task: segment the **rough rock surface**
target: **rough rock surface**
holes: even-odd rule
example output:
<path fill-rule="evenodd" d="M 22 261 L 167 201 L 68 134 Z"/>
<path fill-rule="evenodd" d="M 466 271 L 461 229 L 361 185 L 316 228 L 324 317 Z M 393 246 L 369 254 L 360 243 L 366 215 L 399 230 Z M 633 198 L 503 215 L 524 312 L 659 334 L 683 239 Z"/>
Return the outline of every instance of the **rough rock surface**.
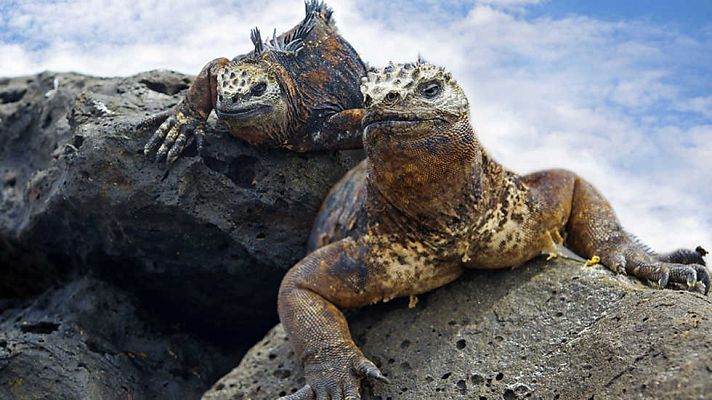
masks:
<path fill-rule="evenodd" d="M 109 285 L 90 278 L 83 278 L 62 288 L 50 291 L 33 300 L 13 305 L 8 300 L 0 301 L 0 309 L 5 309 L 0 316 L 0 399 L 195 399 L 238 359 L 184 334 L 159 329 L 148 319 L 141 318 L 130 296 Z"/>
<path fill-rule="evenodd" d="M 364 385 L 364 399 L 634 399 L 707 399 L 712 391 L 712 301 L 697 293 L 653 289 L 622 276 L 616 276 L 601 267 L 583 268 L 582 262 L 561 260 L 548 262 L 539 260 L 517 270 L 471 272 L 457 282 L 420 297 L 415 310 L 408 309 L 408 299 L 370 307 L 349 316 L 352 334 L 364 352 L 393 382 L 389 385 L 369 382 Z M 302 372 L 282 328 L 279 324 L 258 344 L 251 349 L 238 367 L 219 381 L 203 396 L 204 400 L 253 399 L 272 399 L 294 391 L 305 383 Z"/>
<path fill-rule="evenodd" d="M 352 154 L 304 154 L 251 147 L 230 136 L 212 120 L 201 157 L 193 148 L 167 172 L 164 166 L 150 162 L 142 154 L 142 148 L 152 130 L 138 131 L 133 127 L 145 115 L 166 109 L 177 102 L 181 91 L 189 86 L 189 76 L 163 71 L 153 71 L 126 78 L 99 79 L 72 74 L 51 74 L 0 80 L 0 273 L 5 278 L 0 284 L 0 298 L 33 294 L 68 278 L 90 271 L 136 294 L 147 307 L 172 320 L 224 342 L 256 341 L 276 320 L 276 292 L 283 273 L 304 255 L 309 230 L 323 198 L 334 182 L 359 160 Z"/>

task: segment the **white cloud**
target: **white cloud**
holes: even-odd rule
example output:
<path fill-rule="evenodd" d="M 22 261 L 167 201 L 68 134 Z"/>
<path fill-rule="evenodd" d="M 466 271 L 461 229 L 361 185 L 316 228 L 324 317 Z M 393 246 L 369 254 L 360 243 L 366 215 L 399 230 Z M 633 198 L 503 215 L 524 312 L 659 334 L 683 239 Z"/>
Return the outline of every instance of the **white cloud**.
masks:
<path fill-rule="evenodd" d="M 528 18 L 525 9 L 536 0 L 382 2 L 349 0 L 331 1 L 338 27 L 365 59 L 374 65 L 413 60 L 420 51 L 427 59 L 450 69 L 470 95 L 474 123 L 485 146 L 500 161 L 518 172 L 561 166 L 580 173 L 610 199 L 626 227 L 660 250 L 703 244 L 712 247 L 712 187 L 712 100 L 709 96 L 695 92 L 687 80 L 704 79 L 704 73 L 695 78 L 687 76 L 690 70 L 710 69 L 704 54 L 712 54 L 712 35 L 703 33 L 694 37 L 643 21 L 607 22 L 584 16 Z M 0 30 L 0 75 L 21 75 L 45 70 L 72 70 L 101 75 L 126 75 L 153 68 L 167 68 L 196 74 L 207 61 L 220 56 L 230 57 L 250 50 L 249 29 L 256 25 L 266 31 L 288 29 L 303 16 L 302 2 L 273 0 L 230 4 L 200 0 L 165 2 L 139 0 L 131 8 L 106 0 L 80 0 L 53 5 L 46 1 L 22 2 L 3 16 L 12 32 L 24 38 L 21 45 L 11 43 Z M 700 88 L 711 87 L 708 82 L 695 82 Z"/>
<path fill-rule="evenodd" d="M 691 112 L 695 112 L 701 114 L 706 118 L 712 120 L 712 96 L 706 96 L 704 97 L 694 97 L 686 99 L 682 99 L 678 104 L 678 110 L 682 111 Z"/>

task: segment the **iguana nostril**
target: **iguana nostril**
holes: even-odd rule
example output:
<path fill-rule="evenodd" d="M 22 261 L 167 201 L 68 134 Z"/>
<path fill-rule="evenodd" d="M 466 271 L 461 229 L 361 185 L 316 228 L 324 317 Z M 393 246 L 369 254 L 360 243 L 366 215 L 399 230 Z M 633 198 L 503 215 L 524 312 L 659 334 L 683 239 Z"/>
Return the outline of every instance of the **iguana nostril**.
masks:
<path fill-rule="evenodd" d="M 372 100 L 373 101 L 371 96 L 367 94 L 364 99 L 364 104 L 367 108 L 368 107 L 372 104 Z"/>

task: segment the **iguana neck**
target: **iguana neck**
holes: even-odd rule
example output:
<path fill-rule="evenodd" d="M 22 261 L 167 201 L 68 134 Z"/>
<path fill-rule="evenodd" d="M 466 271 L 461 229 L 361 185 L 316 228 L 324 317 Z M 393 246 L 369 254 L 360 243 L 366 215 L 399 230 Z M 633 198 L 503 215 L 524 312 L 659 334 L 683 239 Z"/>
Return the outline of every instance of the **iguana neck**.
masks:
<path fill-rule="evenodd" d="M 451 225 L 474 217 L 477 206 L 482 201 L 484 176 L 483 163 L 491 162 L 480 145 L 467 117 L 450 126 L 449 131 L 425 136 L 421 139 L 407 140 L 400 139 L 379 146 L 378 150 L 369 150 L 368 193 L 370 201 L 377 205 L 370 212 L 385 214 L 399 214 L 419 225 L 424 225 L 433 230 L 448 230 Z"/>

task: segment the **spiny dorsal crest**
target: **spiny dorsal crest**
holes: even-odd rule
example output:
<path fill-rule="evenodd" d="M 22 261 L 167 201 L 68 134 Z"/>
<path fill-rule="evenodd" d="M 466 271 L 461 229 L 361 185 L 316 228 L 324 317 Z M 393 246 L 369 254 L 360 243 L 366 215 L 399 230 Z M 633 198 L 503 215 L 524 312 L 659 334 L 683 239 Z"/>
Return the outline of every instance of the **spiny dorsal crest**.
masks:
<path fill-rule="evenodd" d="M 254 52 L 257 56 L 261 55 L 264 51 L 264 48 L 259 29 L 256 27 L 251 30 L 251 35 L 250 37 L 252 42 L 255 47 Z"/>
<path fill-rule="evenodd" d="M 271 39 L 263 43 L 259 29 L 256 26 L 251 32 L 251 40 L 255 47 L 254 54 L 259 58 L 266 50 L 291 55 L 296 55 L 303 49 L 306 38 L 311 32 L 315 25 L 317 16 L 323 18 L 327 24 L 330 22 L 333 11 L 321 1 L 315 0 L 305 1 L 305 17 L 291 32 L 281 37 L 277 37 L 275 28 Z"/>
<path fill-rule="evenodd" d="M 369 69 L 367 75 L 361 78 L 361 91 L 367 103 L 377 103 L 383 100 L 389 93 L 396 92 L 402 98 L 415 91 L 421 83 L 438 80 L 444 85 L 449 85 L 460 90 L 456 80 L 452 78 L 451 74 L 443 69 L 426 62 L 419 57 L 416 63 L 395 64 L 390 61 L 389 65 L 379 70 L 374 68 Z"/>
<path fill-rule="evenodd" d="M 334 11 L 323 2 L 325 1 L 315 0 L 310 0 L 305 2 L 305 11 L 306 17 L 305 19 L 310 17 L 310 15 L 319 16 L 324 19 L 327 24 L 331 22 L 331 17 Z"/>

